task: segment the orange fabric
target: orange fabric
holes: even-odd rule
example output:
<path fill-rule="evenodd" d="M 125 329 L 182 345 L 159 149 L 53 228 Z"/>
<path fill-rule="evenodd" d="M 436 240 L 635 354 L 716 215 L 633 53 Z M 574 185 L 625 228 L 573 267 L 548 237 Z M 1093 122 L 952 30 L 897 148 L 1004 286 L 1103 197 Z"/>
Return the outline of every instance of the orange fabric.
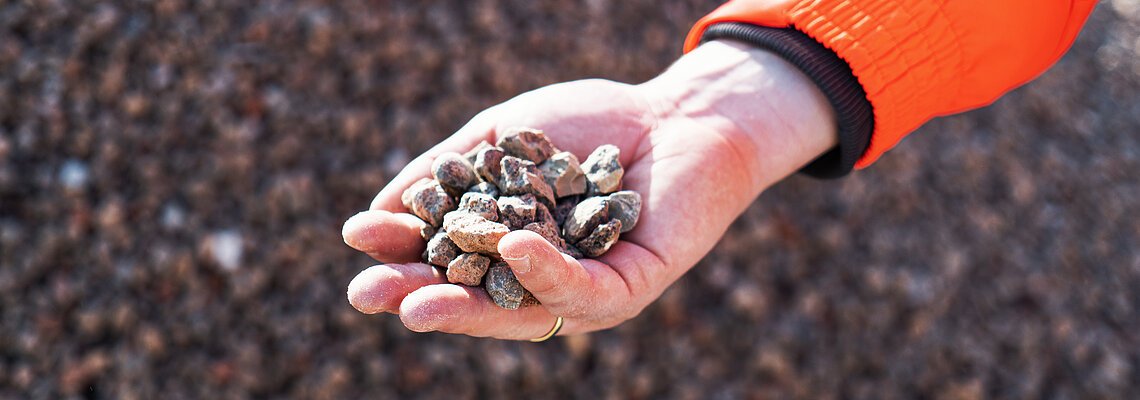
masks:
<path fill-rule="evenodd" d="M 875 127 L 869 148 L 855 166 L 862 169 L 872 163 L 909 133 L 933 117 L 956 113 L 990 104 L 1004 93 L 1033 79 L 1058 60 L 1071 45 L 1095 4 L 1094 0 L 736 0 L 725 4 L 698 22 L 686 38 L 685 52 L 694 49 L 706 28 L 717 22 L 742 22 L 771 27 L 794 27 L 825 45 L 848 63 L 865 90 L 874 109 Z"/>

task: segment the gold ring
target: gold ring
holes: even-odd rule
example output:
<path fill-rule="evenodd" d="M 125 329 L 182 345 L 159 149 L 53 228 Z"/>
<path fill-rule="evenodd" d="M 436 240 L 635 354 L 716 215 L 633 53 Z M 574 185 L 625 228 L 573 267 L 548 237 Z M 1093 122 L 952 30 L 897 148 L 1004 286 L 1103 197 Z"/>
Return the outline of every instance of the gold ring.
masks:
<path fill-rule="evenodd" d="M 540 337 L 528 340 L 531 342 L 542 342 L 547 340 L 555 336 L 559 332 L 562 327 L 564 322 L 563 317 L 557 317 L 556 321 L 552 329 L 546 334 Z"/>

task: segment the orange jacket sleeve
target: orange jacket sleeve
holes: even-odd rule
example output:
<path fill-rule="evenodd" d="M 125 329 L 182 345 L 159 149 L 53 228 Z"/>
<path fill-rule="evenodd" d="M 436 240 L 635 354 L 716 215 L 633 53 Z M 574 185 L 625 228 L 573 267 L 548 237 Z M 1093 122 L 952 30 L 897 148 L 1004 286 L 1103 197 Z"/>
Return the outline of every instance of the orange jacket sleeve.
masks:
<path fill-rule="evenodd" d="M 699 21 L 693 28 L 685 42 L 686 53 L 696 47 L 709 26 L 725 22 L 738 22 L 774 28 L 793 28 L 814 39 L 845 61 L 864 90 L 873 109 L 874 125 L 869 144 L 856 163 L 857 168 L 866 167 L 895 145 L 906 135 L 933 117 L 956 113 L 990 104 L 1006 92 L 1033 79 L 1058 60 L 1071 45 L 1095 4 L 1096 0 L 942 0 L 735 0 L 727 3 Z"/>

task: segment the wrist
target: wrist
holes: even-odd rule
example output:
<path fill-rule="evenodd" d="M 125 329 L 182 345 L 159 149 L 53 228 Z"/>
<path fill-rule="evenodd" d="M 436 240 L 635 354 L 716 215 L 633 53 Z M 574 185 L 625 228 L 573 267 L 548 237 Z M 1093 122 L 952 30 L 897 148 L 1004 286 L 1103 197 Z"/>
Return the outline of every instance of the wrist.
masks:
<path fill-rule="evenodd" d="M 714 41 L 705 44 L 684 56 L 659 76 L 638 86 L 650 103 L 660 123 L 691 124 L 723 137 L 739 148 L 754 174 L 754 182 L 761 190 L 793 173 L 835 146 L 837 141 L 835 112 L 826 97 L 813 82 L 796 67 L 775 54 L 731 41 Z"/>

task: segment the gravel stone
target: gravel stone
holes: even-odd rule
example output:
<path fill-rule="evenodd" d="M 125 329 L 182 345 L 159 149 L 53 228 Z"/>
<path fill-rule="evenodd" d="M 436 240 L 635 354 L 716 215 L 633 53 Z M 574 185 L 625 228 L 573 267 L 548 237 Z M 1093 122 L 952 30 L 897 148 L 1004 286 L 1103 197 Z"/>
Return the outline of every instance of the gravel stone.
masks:
<path fill-rule="evenodd" d="M 569 152 L 559 152 L 550 157 L 550 158 L 538 166 L 545 182 L 552 188 L 556 197 L 563 197 L 585 193 L 587 180 L 578 160 L 576 156 Z"/>
<path fill-rule="evenodd" d="M 589 194 L 606 194 L 614 192 L 620 189 L 624 171 L 619 161 L 620 150 L 615 146 L 609 144 L 600 146 L 591 153 L 581 165 L 586 175 L 588 181 L 594 185 L 596 192 L 586 192 Z"/>
<path fill-rule="evenodd" d="M 474 164 L 474 168 L 477 174 L 483 181 L 492 183 L 498 186 L 501 181 L 501 161 L 505 155 L 502 149 L 495 147 L 490 147 L 482 149 L 477 155 Z"/>
<path fill-rule="evenodd" d="M 452 152 L 442 154 L 436 158 L 432 165 L 432 174 L 435 178 L 453 197 L 457 197 L 467 190 L 466 189 L 478 182 L 473 166 L 460 154 Z"/>
<path fill-rule="evenodd" d="M 489 182 L 481 182 L 467 189 L 468 192 L 479 193 L 485 194 L 495 198 L 499 198 L 499 191 L 497 187 L 493 184 Z"/>
<path fill-rule="evenodd" d="M 562 226 L 563 237 L 572 243 L 576 243 L 592 233 L 597 226 L 610 218 L 608 213 L 609 205 L 609 201 L 604 197 L 588 197 L 577 205 L 566 218 Z"/>
<path fill-rule="evenodd" d="M 508 195 L 519 195 L 529 193 L 534 195 L 537 200 L 551 207 L 555 206 L 555 197 L 553 191 L 542 178 L 536 165 L 532 162 L 512 156 L 506 156 L 501 160 L 502 180 L 499 186 L 502 193 Z"/>
<path fill-rule="evenodd" d="M 425 253 L 425 259 L 429 264 L 441 267 L 446 267 L 460 254 L 460 250 L 456 244 L 452 241 L 446 231 L 440 230 L 428 241 Z"/>
<path fill-rule="evenodd" d="M 405 206 L 415 215 L 427 222 L 434 227 L 439 227 L 445 214 L 456 209 L 456 203 L 439 182 L 425 178 L 410 186 L 402 195 L 401 198 Z"/>
<path fill-rule="evenodd" d="M 523 127 L 509 128 L 505 133 L 500 135 L 497 146 L 503 149 L 507 155 L 516 157 L 530 161 L 536 164 L 539 164 L 545 161 L 556 152 L 555 147 L 547 138 L 542 130 Z"/>
<path fill-rule="evenodd" d="M 584 196 L 576 195 L 563 198 L 558 200 L 556 207 L 550 210 L 558 225 L 560 226 L 564 223 L 566 218 L 573 210 L 583 197 Z"/>
<path fill-rule="evenodd" d="M 447 267 L 446 277 L 449 283 L 462 284 L 468 286 L 479 286 L 490 265 L 490 258 L 476 253 L 464 253 L 455 258 Z"/>
<path fill-rule="evenodd" d="M 420 236 L 426 241 L 430 240 L 437 232 L 437 229 L 429 224 L 424 224 L 420 229 Z"/>
<path fill-rule="evenodd" d="M 575 244 L 586 256 L 595 257 L 602 255 L 618 240 L 622 226 L 621 220 L 613 219 L 608 222 L 597 226 L 590 235 Z"/>
<path fill-rule="evenodd" d="M 473 165 L 475 164 L 478 155 L 483 149 L 495 147 L 486 141 L 482 141 L 470 150 L 462 154 L 467 161 Z"/>
<path fill-rule="evenodd" d="M 530 194 L 525 194 L 520 196 L 503 196 L 499 198 L 497 203 L 500 221 L 513 230 L 520 229 L 527 224 L 534 221 L 537 210 L 537 204 L 534 196 Z"/>
<path fill-rule="evenodd" d="M 481 216 L 490 221 L 498 221 L 499 216 L 497 203 L 495 199 L 487 194 L 468 192 L 463 195 L 459 202 L 458 211 L 476 214 Z"/>
<path fill-rule="evenodd" d="M 498 255 L 497 244 L 501 238 L 511 231 L 507 226 L 487 219 L 475 214 L 459 212 L 448 213 L 445 219 L 444 228 L 449 238 L 464 252 L 475 252 L 490 255 Z"/>
<path fill-rule="evenodd" d="M 621 233 L 627 232 L 633 229 L 638 222 L 642 204 L 640 193 L 628 190 L 623 190 L 611 194 L 607 197 L 609 201 L 609 216 L 622 221 L 622 228 Z"/>
<path fill-rule="evenodd" d="M 512 310 L 528 305 L 537 304 L 537 301 L 530 292 L 525 289 L 517 279 L 507 263 L 505 262 L 498 262 L 489 268 L 485 284 L 485 288 L 492 299 L 497 305 L 505 309 Z"/>
<path fill-rule="evenodd" d="M 532 222 L 523 227 L 523 229 L 537 233 L 544 238 L 554 246 L 565 253 L 566 243 L 564 239 L 560 236 L 558 227 L 552 223 L 536 222 Z"/>

